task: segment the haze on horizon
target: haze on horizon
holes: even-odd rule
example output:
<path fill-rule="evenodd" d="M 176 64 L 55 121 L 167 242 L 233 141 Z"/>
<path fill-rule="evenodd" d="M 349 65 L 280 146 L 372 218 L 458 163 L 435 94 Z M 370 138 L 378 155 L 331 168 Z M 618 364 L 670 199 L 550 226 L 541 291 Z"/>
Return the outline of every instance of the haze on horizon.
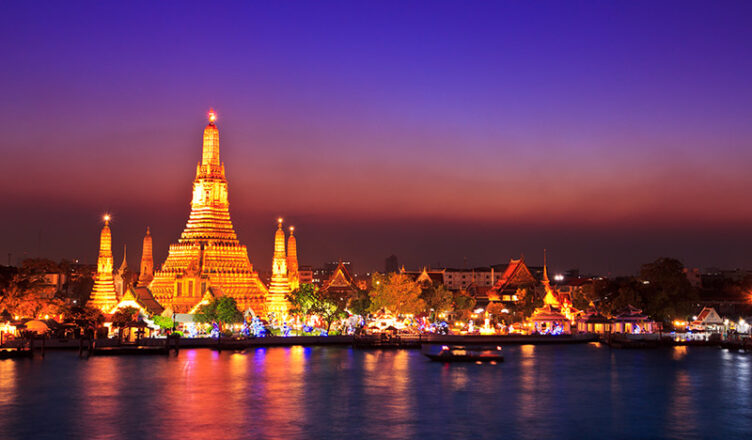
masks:
<path fill-rule="evenodd" d="M 0 225 L 0 263 L 35 255 L 95 262 L 102 213 L 113 213 L 113 249 L 119 266 L 123 244 L 129 245 L 129 264 L 136 268 L 146 225 L 151 226 L 158 265 L 184 226 L 208 108 L 217 109 L 222 159 L 226 164 L 232 220 L 255 266 L 262 270 L 270 268 L 275 220 L 280 215 L 296 227 L 301 264 L 317 265 L 340 258 L 352 260 L 357 271 L 383 270 L 383 259 L 394 252 L 407 267 L 499 264 L 522 254 L 533 264 L 540 264 L 545 247 L 555 271 L 578 267 L 585 272 L 627 273 L 656 258 L 673 255 L 692 267 L 752 268 L 752 204 L 746 203 L 752 184 L 752 56 L 752 5 L 748 2 L 628 2 L 381 2 L 375 5 L 334 2 L 259 4 L 166 2 L 152 3 L 44 2 L 4 4 L 0 22 L 2 151 L 0 179 L 4 199 Z"/>

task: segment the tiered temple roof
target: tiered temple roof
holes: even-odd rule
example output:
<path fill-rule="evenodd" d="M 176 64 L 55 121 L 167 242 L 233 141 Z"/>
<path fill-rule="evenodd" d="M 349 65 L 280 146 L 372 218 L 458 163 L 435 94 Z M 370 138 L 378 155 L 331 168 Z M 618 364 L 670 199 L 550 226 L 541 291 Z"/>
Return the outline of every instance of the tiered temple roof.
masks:
<path fill-rule="evenodd" d="M 109 223 L 110 218 L 107 214 L 104 218 L 105 223 L 100 235 L 100 245 L 99 254 L 97 262 L 97 273 L 95 276 L 95 281 L 88 305 L 99 309 L 105 313 L 109 313 L 113 307 L 117 304 L 113 272 L 113 257 L 111 247 L 112 238 Z"/>
<path fill-rule="evenodd" d="M 285 247 L 285 235 L 282 226 L 282 221 L 281 217 L 278 221 L 278 226 L 275 237 L 274 251 L 272 269 L 272 274 L 267 301 L 267 313 L 275 313 L 278 317 L 282 317 L 286 316 L 289 309 L 289 304 L 286 297 L 291 292 L 288 275 L 287 258 Z"/>
<path fill-rule="evenodd" d="M 227 183 L 224 166 L 219 159 L 219 134 L 215 122 L 215 116 L 212 111 L 203 135 L 202 161 L 197 165 L 196 176 L 194 181 L 190 216 L 177 244 L 170 245 L 167 259 L 156 273 L 149 286 L 155 298 L 165 307 L 169 307 L 177 313 L 186 313 L 199 303 L 210 286 L 220 287 L 224 295 L 235 298 L 241 312 L 251 308 L 256 314 L 263 314 L 267 292 L 249 260 L 246 247 L 239 242 L 230 219 Z"/>

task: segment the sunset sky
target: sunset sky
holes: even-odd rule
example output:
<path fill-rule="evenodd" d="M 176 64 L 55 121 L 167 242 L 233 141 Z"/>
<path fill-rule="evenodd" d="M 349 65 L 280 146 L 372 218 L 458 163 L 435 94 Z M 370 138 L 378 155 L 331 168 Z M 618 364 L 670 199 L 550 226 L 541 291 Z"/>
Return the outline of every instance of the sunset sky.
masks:
<path fill-rule="evenodd" d="M 523 254 L 531 264 L 540 264 L 544 246 L 556 271 L 579 266 L 584 272 L 633 273 L 641 263 L 663 256 L 675 256 L 690 266 L 752 267 L 752 2 L 637 1 L 621 2 L 408 2 L 78 2 L 5 2 L 0 17 L 1 162 L 0 265 L 29 255 L 96 261 L 102 213 L 111 212 L 116 265 L 120 265 L 123 243 L 129 246 L 129 264 L 136 268 L 147 224 L 154 235 L 155 260 L 161 263 L 185 224 L 207 110 L 216 108 L 233 222 L 256 268 L 270 268 L 275 220 L 280 215 L 296 226 L 301 264 L 317 265 L 340 258 L 352 260 L 356 271 L 383 270 L 384 258 L 393 253 L 407 266 L 477 266 L 500 263 Z"/>

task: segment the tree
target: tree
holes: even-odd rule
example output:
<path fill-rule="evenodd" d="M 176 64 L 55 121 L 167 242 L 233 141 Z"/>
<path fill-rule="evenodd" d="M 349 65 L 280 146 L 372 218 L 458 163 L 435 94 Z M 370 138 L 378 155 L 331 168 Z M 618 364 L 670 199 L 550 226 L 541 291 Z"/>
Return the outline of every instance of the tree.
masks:
<path fill-rule="evenodd" d="M 425 303 L 431 319 L 433 320 L 440 313 L 448 311 L 452 308 L 454 301 L 454 295 L 450 290 L 446 289 L 444 285 L 440 285 L 438 286 L 432 286 L 423 290 L 420 296 Z"/>
<path fill-rule="evenodd" d="M 468 316 L 475 306 L 476 302 L 475 298 L 468 294 L 467 292 L 461 290 L 454 293 L 452 299 L 452 306 L 454 311 L 460 319 L 464 319 Z"/>
<path fill-rule="evenodd" d="M 136 321 L 139 311 L 137 308 L 129 306 L 119 309 L 112 315 L 111 320 L 113 326 L 118 328 L 122 328 L 126 327 L 132 323 Z"/>
<path fill-rule="evenodd" d="M 287 298 L 291 305 L 291 313 L 303 316 L 315 315 L 320 317 L 327 325 L 327 331 L 328 333 L 333 322 L 346 316 L 346 309 L 349 298 L 343 298 L 336 295 L 328 295 L 317 287 L 311 284 L 304 284 L 289 294 Z"/>
<path fill-rule="evenodd" d="M 353 314 L 358 315 L 366 315 L 369 311 L 371 304 L 370 296 L 367 291 L 359 290 L 351 296 L 348 306 L 348 310 Z"/>
<path fill-rule="evenodd" d="M 211 303 L 202 305 L 194 316 L 194 321 L 201 323 L 211 323 L 215 322 L 223 324 L 230 324 L 240 322 L 244 319 L 242 313 L 238 310 L 236 300 L 231 297 L 224 296 L 214 299 Z"/>
<path fill-rule="evenodd" d="M 296 289 L 286 296 L 286 298 L 290 305 L 290 313 L 295 315 L 304 316 L 311 315 L 316 304 L 318 293 L 318 289 L 315 285 L 308 283 L 302 284 Z"/>
<path fill-rule="evenodd" d="M 646 312 L 655 319 L 659 319 L 668 322 L 678 318 L 684 318 L 691 315 L 699 294 L 691 285 L 684 272 L 684 266 L 680 261 L 672 258 L 661 258 L 651 263 L 645 264 L 641 267 L 640 277 L 643 282 L 642 289 Z"/>
<path fill-rule="evenodd" d="M 385 309 L 397 315 L 412 314 L 418 314 L 424 311 L 426 307 L 424 300 L 420 298 L 421 292 L 420 286 L 405 274 L 397 273 L 393 273 L 386 275 L 375 273 L 372 278 L 372 288 L 369 294 L 371 301 L 370 311 L 375 312 Z"/>
<path fill-rule="evenodd" d="M 36 312 L 42 307 L 40 294 L 42 290 L 43 280 L 43 275 L 26 266 L 21 266 L 23 267 L 7 281 L 0 292 L 0 311 L 5 310 L 13 315 L 33 317 L 38 316 Z"/>
<path fill-rule="evenodd" d="M 105 320 L 103 313 L 98 309 L 90 306 L 73 306 L 66 313 L 66 320 L 72 321 L 76 323 L 76 325 L 82 328 L 93 327 L 99 327 Z"/>
<path fill-rule="evenodd" d="M 153 322 L 162 329 L 172 329 L 174 326 L 174 321 L 169 317 L 165 317 L 160 315 L 157 315 L 153 316 Z"/>
<path fill-rule="evenodd" d="M 231 297 L 223 296 L 217 300 L 217 304 L 216 308 L 217 314 L 217 320 L 222 323 L 227 324 L 237 323 L 243 321 L 243 314 L 238 310 L 236 300 Z"/>

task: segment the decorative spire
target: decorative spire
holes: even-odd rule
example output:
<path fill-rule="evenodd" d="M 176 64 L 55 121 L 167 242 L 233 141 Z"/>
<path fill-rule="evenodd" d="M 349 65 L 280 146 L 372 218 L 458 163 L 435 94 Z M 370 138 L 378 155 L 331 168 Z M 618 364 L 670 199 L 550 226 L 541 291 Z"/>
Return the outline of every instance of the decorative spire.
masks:
<path fill-rule="evenodd" d="M 549 285 L 550 281 L 547 272 L 547 252 L 545 248 L 544 250 L 544 258 L 543 277 L 543 282 L 545 285 Z"/>
<path fill-rule="evenodd" d="M 298 264 L 296 239 L 294 235 L 294 226 L 290 226 L 290 235 L 287 242 L 287 261 L 288 277 L 291 291 L 297 289 L 300 285 Z"/>
<path fill-rule="evenodd" d="M 212 110 L 209 111 L 209 122 L 204 131 L 203 140 L 202 167 L 207 167 L 206 172 L 208 175 L 213 170 L 217 171 L 220 169 L 219 150 L 219 135 L 218 130 L 215 124 L 216 118 L 216 113 Z"/>
<path fill-rule="evenodd" d="M 121 274 L 127 270 L 127 248 L 125 243 L 124 246 L 124 252 L 123 259 L 121 265 L 119 269 L 119 273 L 121 273 Z"/>
<path fill-rule="evenodd" d="M 275 233 L 274 251 L 272 269 L 272 275 L 267 302 L 267 311 L 275 313 L 279 318 L 286 317 L 289 307 L 286 297 L 291 292 L 288 276 L 287 259 L 285 249 L 285 234 L 282 227 L 283 219 L 279 217 L 278 222 L 278 227 Z"/>
<path fill-rule="evenodd" d="M 99 309 L 105 313 L 110 313 L 117 303 L 113 273 L 113 257 L 111 247 L 111 231 L 109 227 L 110 216 L 108 214 L 104 216 L 105 224 L 102 229 L 100 235 L 100 241 L 99 254 L 97 262 L 97 273 L 95 276 L 95 282 L 90 296 L 89 305 Z"/>
<path fill-rule="evenodd" d="M 143 240 L 142 254 L 138 284 L 142 286 L 148 285 L 153 279 L 153 265 L 152 242 L 152 238 L 150 234 L 150 229 L 147 225 L 147 230 Z"/>

